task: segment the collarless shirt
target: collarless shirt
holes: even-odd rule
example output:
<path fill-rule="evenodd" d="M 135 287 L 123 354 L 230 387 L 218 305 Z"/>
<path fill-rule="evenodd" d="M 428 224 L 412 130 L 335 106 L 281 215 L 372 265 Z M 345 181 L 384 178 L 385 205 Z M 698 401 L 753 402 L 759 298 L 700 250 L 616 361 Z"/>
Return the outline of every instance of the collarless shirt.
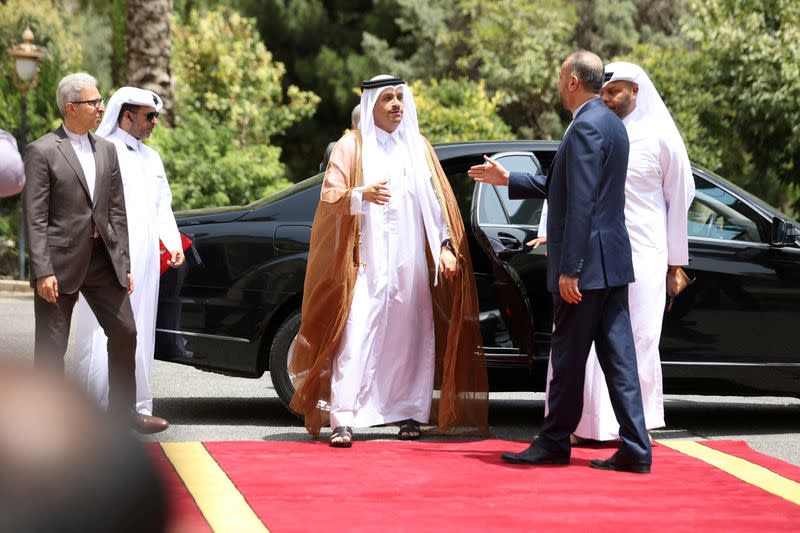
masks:
<path fill-rule="evenodd" d="M 95 157 L 88 134 L 80 135 L 74 133 L 70 131 L 64 125 L 64 129 L 75 153 L 82 168 L 91 199 L 94 201 L 94 196 L 96 180 L 96 166 Z"/>
<path fill-rule="evenodd" d="M 384 157 L 385 178 L 390 182 L 390 188 L 394 188 L 397 193 L 403 190 L 410 189 L 409 184 L 405 182 L 404 178 L 407 174 L 405 166 L 406 160 L 404 146 L 404 140 L 398 130 L 391 133 L 376 127 L 376 139 L 378 147 Z"/>
<path fill-rule="evenodd" d="M 108 136 L 109 140 L 111 137 L 120 139 L 124 143 L 128 150 L 136 153 L 141 155 L 142 144 L 141 140 L 136 138 L 121 128 L 117 128 L 113 133 Z"/>
<path fill-rule="evenodd" d="M 375 131 L 376 135 L 376 139 L 384 151 L 389 151 L 395 145 L 399 144 L 400 140 L 400 135 L 397 129 L 396 131 L 390 133 L 380 128 L 376 127 Z"/>

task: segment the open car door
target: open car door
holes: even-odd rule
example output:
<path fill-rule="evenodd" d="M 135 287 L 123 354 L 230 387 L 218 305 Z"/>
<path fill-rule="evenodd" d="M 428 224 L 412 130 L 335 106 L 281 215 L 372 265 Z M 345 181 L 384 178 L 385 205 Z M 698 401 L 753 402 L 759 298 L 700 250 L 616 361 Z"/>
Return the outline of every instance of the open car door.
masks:
<path fill-rule="evenodd" d="M 508 188 L 476 182 L 470 215 L 473 232 L 480 247 L 493 264 L 493 288 L 498 309 L 484 312 L 481 321 L 487 361 L 530 365 L 534 359 L 546 358 L 549 352 L 550 335 L 552 330 L 552 298 L 546 288 L 546 247 L 531 248 L 525 244 L 537 237 L 544 199 L 532 199 L 513 200 L 508 198 Z M 542 166 L 531 152 L 504 152 L 491 156 L 510 171 L 519 171 L 534 174 L 542 173 Z"/>

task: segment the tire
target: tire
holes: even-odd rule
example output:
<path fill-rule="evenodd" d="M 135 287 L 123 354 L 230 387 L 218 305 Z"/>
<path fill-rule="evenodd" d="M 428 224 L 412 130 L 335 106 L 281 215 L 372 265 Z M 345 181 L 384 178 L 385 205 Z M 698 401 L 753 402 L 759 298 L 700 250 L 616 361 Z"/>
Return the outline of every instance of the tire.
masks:
<path fill-rule="evenodd" d="M 270 351 L 269 366 L 272 384 L 282 403 L 288 408 L 295 390 L 288 372 L 290 350 L 299 330 L 301 321 L 301 311 L 297 309 L 289 315 L 276 332 Z"/>

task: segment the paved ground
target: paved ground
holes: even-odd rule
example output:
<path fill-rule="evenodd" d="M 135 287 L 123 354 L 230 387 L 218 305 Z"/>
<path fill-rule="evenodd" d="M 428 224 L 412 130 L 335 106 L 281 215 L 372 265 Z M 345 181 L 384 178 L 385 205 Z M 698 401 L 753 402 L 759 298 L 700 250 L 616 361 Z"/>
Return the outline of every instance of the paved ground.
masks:
<path fill-rule="evenodd" d="M 156 397 L 155 412 L 170 419 L 172 426 L 165 432 L 149 438 L 160 441 L 279 440 L 308 439 L 307 435 L 299 420 L 285 409 L 273 390 L 268 374 L 259 379 L 233 378 L 204 372 L 174 364 L 157 362 L 154 369 L 153 388 Z M 755 449 L 800 466 L 800 399 L 763 397 L 755 398 L 682 396 L 669 395 L 666 399 L 666 416 L 669 428 L 654 433 L 655 439 L 686 438 L 732 439 L 746 441 Z M 493 430 L 498 438 L 525 441 L 534 435 L 543 416 L 543 395 L 539 393 L 503 393 L 492 395 L 490 418 Z M 33 343 L 33 312 L 32 299 L 28 293 L 0 292 L 0 357 L 11 357 L 30 361 Z M 392 438 L 397 428 L 378 428 L 357 434 L 357 438 Z"/>

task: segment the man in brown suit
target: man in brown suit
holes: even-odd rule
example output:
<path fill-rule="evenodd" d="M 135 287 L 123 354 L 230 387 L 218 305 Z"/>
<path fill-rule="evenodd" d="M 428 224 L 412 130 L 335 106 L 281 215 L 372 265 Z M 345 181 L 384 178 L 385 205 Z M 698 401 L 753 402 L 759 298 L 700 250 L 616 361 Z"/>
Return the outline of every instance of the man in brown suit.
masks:
<path fill-rule="evenodd" d="M 105 108 L 94 78 L 83 72 L 62 78 L 57 90 L 57 103 L 64 119 L 63 126 L 45 135 L 29 145 L 25 156 L 26 183 L 23 192 L 24 223 L 31 266 L 31 286 L 35 287 L 34 308 L 36 318 L 34 359 L 37 367 L 63 372 L 72 314 L 79 292 L 83 294 L 108 337 L 109 410 L 118 417 L 132 417 L 132 424 L 138 431 L 149 433 L 166 429 L 168 423 L 160 418 L 134 414 L 136 329 L 129 298 L 133 288 L 128 251 L 128 235 L 124 195 L 116 152 L 113 144 L 89 133 L 101 120 Z"/>

